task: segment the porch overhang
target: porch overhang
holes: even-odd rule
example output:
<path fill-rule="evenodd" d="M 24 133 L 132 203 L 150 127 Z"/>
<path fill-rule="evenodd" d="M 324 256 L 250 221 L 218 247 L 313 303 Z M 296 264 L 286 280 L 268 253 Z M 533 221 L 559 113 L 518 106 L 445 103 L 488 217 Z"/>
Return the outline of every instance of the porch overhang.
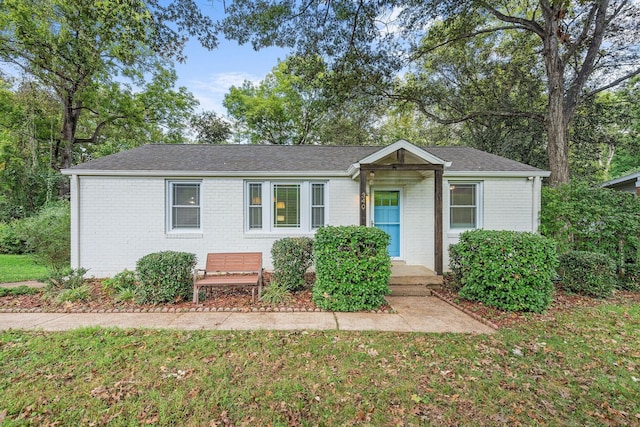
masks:
<path fill-rule="evenodd" d="M 381 171 L 411 171 L 420 172 L 432 171 L 434 175 L 434 271 L 440 276 L 443 272 L 443 175 L 445 168 L 451 165 L 451 163 L 437 157 L 406 141 L 401 140 L 378 151 L 352 165 L 348 172 L 354 179 L 359 178 L 359 221 L 360 225 L 366 225 L 367 219 L 367 179 L 370 173 Z"/>

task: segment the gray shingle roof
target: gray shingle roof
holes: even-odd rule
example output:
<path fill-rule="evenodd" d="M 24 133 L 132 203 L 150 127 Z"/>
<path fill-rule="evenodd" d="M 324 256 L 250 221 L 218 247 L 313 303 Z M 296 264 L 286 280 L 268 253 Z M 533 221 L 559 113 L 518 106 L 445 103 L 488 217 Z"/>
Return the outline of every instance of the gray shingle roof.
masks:
<path fill-rule="evenodd" d="M 100 158 L 72 167 L 70 172 L 81 173 L 85 171 L 186 171 L 219 172 L 303 172 L 318 171 L 346 172 L 349 166 L 383 148 L 382 146 L 317 146 L 313 145 L 291 146 L 265 145 L 209 145 L 203 144 L 193 145 L 149 144 L 134 149 Z M 524 164 L 468 147 L 421 147 L 433 155 L 451 163 L 447 171 L 481 171 L 540 172 L 541 170 Z"/>

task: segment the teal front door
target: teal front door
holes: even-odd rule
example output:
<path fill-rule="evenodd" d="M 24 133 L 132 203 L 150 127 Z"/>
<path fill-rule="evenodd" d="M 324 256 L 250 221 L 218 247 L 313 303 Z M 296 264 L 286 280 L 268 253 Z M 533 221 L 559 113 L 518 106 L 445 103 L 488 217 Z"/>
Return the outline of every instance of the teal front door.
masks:
<path fill-rule="evenodd" d="M 390 236 L 390 242 L 388 246 L 388 252 L 390 257 L 400 257 L 400 191 L 396 190 L 374 190 L 374 226 L 383 230 Z"/>

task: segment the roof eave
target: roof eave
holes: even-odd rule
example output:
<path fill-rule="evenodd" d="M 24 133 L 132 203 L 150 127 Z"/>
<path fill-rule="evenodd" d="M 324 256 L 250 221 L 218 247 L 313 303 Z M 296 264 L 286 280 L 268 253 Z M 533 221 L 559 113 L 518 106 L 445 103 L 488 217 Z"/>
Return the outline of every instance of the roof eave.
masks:
<path fill-rule="evenodd" d="M 617 178 L 600 184 L 601 187 L 608 187 L 623 183 L 630 182 L 640 182 L 640 172 L 637 172 L 632 174 Z"/>
<path fill-rule="evenodd" d="M 551 173 L 548 171 L 536 170 L 538 171 L 454 171 L 445 169 L 443 176 L 446 178 L 449 177 L 494 177 L 498 178 L 519 177 L 540 177 L 544 178 L 549 177 Z"/>
<path fill-rule="evenodd" d="M 61 174 L 71 176 L 103 176 L 126 177 L 229 177 L 262 177 L 267 176 L 290 177 L 315 177 L 319 178 L 326 177 L 348 177 L 349 175 L 344 171 L 202 171 L 144 170 L 106 170 L 84 169 L 62 169 Z"/>

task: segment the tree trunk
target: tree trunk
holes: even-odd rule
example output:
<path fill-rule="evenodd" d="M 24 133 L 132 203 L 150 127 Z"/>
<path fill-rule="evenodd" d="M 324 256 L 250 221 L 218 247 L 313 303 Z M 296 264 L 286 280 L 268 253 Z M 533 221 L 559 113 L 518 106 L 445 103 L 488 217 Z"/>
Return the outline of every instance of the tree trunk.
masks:
<path fill-rule="evenodd" d="M 567 114 L 564 94 L 565 88 L 565 65 L 560 54 L 560 47 L 562 31 L 560 17 L 563 13 L 561 2 L 551 3 L 542 0 L 542 10 L 545 22 L 545 36 L 543 40 L 544 47 L 543 52 L 547 76 L 548 98 L 546 125 L 548 139 L 547 151 L 550 173 L 549 181 L 553 186 L 569 182 L 568 151 L 568 127 L 570 121 Z"/>
<path fill-rule="evenodd" d="M 75 140 L 75 136 L 81 108 L 79 101 L 74 103 L 79 105 L 74 105 L 73 94 L 69 92 L 63 100 L 64 109 L 63 110 L 63 120 L 61 132 L 61 147 L 57 164 L 58 171 L 68 168 L 72 166 L 73 152 L 73 148 Z M 68 179 L 61 179 L 59 189 L 59 197 L 68 197 L 70 193 L 70 187 Z"/>

